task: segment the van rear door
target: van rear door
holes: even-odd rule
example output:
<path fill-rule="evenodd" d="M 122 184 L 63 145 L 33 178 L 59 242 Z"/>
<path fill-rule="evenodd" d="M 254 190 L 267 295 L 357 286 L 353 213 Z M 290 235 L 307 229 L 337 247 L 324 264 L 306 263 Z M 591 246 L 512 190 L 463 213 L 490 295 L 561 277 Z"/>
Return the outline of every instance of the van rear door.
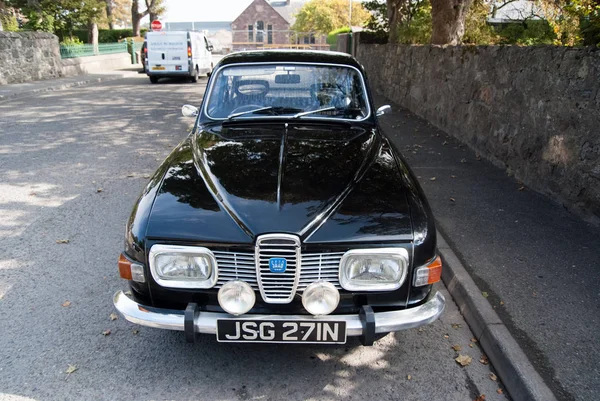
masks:
<path fill-rule="evenodd" d="M 189 71 L 188 64 L 188 37 L 187 32 L 147 32 L 148 61 L 148 74 L 154 73 L 158 75 L 162 73 L 181 73 Z"/>

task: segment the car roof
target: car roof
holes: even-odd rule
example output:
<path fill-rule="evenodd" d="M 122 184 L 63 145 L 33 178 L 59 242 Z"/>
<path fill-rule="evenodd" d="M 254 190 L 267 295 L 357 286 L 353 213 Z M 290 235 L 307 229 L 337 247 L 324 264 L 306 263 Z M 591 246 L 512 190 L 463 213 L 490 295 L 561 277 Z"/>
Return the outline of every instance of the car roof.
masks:
<path fill-rule="evenodd" d="M 219 63 L 221 66 L 242 63 L 256 63 L 279 62 L 295 62 L 316 63 L 337 64 L 353 66 L 364 72 L 362 67 L 355 58 L 348 54 L 339 52 L 327 51 L 301 50 L 257 50 L 253 51 L 244 51 L 232 53 L 224 57 Z"/>

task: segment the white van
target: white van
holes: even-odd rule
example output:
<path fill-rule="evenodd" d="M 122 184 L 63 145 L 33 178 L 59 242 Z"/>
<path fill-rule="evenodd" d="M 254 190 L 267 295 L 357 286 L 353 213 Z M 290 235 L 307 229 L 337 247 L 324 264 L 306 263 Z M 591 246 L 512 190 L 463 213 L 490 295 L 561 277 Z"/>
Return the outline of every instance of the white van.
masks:
<path fill-rule="evenodd" d="M 164 77 L 177 77 L 186 76 L 191 78 L 192 82 L 197 82 L 199 75 L 204 74 L 210 75 L 213 69 L 212 58 L 212 46 L 203 33 L 188 31 L 159 31 L 146 33 L 147 52 L 146 67 L 146 73 L 149 77 L 152 83 L 158 82 L 158 79 Z"/>

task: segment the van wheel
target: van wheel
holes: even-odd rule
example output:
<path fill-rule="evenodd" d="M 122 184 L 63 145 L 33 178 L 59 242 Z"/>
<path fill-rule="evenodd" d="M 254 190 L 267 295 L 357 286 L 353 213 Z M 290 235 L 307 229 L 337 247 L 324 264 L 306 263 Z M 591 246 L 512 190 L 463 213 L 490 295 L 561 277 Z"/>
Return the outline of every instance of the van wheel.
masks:
<path fill-rule="evenodd" d="M 198 82 L 198 71 L 197 67 L 196 67 L 193 74 L 191 78 L 191 82 L 194 83 Z"/>
<path fill-rule="evenodd" d="M 209 72 L 207 73 L 207 77 L 210 77 L 213 71 L 214 67 L 213 63 L 211 61 L 211 64 Z"/>
<path fill-rule="evenodd" d="M 151 83 L 154 84 L 156 84 L 158 81 L 158 77 L 152 76 L 149 77 Z"/>

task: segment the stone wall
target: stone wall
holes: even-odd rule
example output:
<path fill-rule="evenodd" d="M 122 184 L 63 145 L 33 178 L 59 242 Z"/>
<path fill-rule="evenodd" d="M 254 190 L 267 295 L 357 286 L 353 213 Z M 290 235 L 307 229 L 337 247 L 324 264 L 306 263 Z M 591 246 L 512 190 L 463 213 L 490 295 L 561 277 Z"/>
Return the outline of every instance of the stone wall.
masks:
<path fill-rule="evenodd" d="M 49 33 L 35 32 L 27 32 L 17 33 L 0 31 L 0 85 L 14 83 L 26 82 L 36 80 L 56 78 L 61 76 L 62 68 L 59 47 L 59 43 L 57 37 Z"/>
<path fill-rule="evenodd" d="M 470 146 L 482 155 L 513 172 L 515 176 L 537 191 L 551 195 L 569 207 L 586 211 L 593 220 L 600 221 L 600 49 L 555 47 L 518 47 L 508 46 L 454 47 L 359 44 L 356 55 L 366 68 L 371 87 L 381 94 L 427 120 Z"/>

